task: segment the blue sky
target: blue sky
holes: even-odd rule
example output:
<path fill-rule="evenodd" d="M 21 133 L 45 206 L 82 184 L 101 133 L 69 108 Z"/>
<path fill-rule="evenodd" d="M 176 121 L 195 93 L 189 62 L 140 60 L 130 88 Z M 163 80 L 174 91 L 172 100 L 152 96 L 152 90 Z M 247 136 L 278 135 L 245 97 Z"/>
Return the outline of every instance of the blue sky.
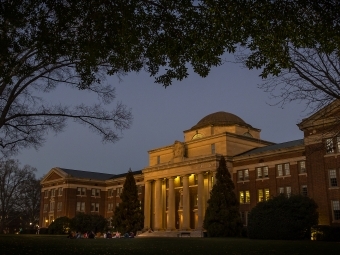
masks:
<path fill-rule="evenodd" d="M 114 144 L 103 144 L 100 137 L 85 127 L 70 121 L 64 132 L 57 135 L 50 133 L 46 138 L 46 143 L 36 151 L 35 149 L 24 150 L 16 157 L 22 165 L 27 164 L 37 168 L 37 177 L 41 177 L 53 167 L 59 167 L 82 170 L 118 174 L 127 172 L 130 167 L 133 171 L 142 169 L 148 165 L 148 150 L 172 144 L 177 140 L 183 141 L 183 131 L 192 127 L 201 119 L 212 112 L 225 111 L 235 114 L 254 127 L 262 130 L 261 139 L 278 143 L 304 138 L 296 124 L 309 115 L 304 104 L 291 103 L 283 108 L 271 105 L 276 102 L 271 100 L 269 94 L 256 87 L 261 81 L 258 70 L 247 70 L 234 63 L 226 63 L 221 66 L 213 68 L 208 77 L 202 78 L 192 72 L 188 78 L 182 81 L 174 81 L 172 86 L 166 88 L 154 83 L 154 79 L 144 72 L 127 74 L 121 81 L 116 77 L 108 77 L 107 81 L 116 87 L 117 101 L 121 101 L 131 109 L 134 117 L 132 127 L 121 134 L 122 139 Z M 61 88 L 49 95 L 52 101 L 64 103 L 71 102 L 91 102 L 97 98 L 83 91 L 71 91 Z"/>

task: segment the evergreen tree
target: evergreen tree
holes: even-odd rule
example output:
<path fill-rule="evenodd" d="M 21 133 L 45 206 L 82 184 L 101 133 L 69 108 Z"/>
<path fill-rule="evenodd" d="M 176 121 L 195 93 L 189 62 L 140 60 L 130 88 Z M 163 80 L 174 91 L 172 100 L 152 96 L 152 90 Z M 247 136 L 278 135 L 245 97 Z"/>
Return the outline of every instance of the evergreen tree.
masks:
<path fill-rule="evenodd" d="M 140 200 L 138 198 L 138 192 L 135 180 L 132 172 L 130 168 L 127 174 L 126 179 L 123 186 L 123 190 L 120 196 L 121 200 L 118 207 L 116 207 L 114 215 L 112 221 L 112 225 L 119 231 L 123 233 L 129 232 L 133 232 L 135 233 L 143 228 L 144 221 L 144 217 L 142 209 Z"/>
<path fill-rule="evenodd" d="M 216 177 L 216 182 L 212 189 L 210 193 L 210 198 L 208 201 L 208 206 L 205 215 L 203 226 L 207 231 L 209 237 L 221 237 L 240 236 L 242 228 L 242 223 L 239 210 L 239 203 L 236 196 L 234 192 L 235 187 L 230 174 L 227 168 L 225 158 L 221 157 L 217 170 Z"/>

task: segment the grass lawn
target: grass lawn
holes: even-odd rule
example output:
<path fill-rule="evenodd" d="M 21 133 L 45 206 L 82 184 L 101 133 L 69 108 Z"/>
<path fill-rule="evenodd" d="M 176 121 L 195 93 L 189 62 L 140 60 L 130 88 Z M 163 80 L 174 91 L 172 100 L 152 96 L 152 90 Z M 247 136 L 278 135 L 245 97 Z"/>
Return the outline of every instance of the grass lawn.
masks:
<path fill-rule="evenodd" d="M 250 254 L 287 254 L 291 255 L 296 254 L 340 254 L 340 243 L 305 241 L 278 241 L 256 240 L 229 238 L 225 239 L 219 238 L 149 238 L 119 239 L 68 239 L 64 236 L 36 235 L 0 235 L 0 254 L 13 255 L 32 254 L 36 255 L 43 254 L 43 255 L 90 254 L 102 255 L 109 254 L 157 254 L 161 255 L 172 254 Z"/>

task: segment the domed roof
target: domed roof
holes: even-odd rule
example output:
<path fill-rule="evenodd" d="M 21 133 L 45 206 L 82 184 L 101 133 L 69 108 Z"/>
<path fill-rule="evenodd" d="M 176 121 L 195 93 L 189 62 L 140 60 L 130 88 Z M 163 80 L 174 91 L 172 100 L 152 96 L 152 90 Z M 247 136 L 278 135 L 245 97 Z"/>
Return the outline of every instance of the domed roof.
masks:
<path fill-rule="evenodd" d="M 209 125 L 220 126 L 240 125 L 241 126 L 252 127 L 243 120 L 239 117 L 233 114 L 226 112 L 220 111 L 208 115 L 201 119 L 196 125 L 191 128 L 191 130 L 198 129 Z"/>

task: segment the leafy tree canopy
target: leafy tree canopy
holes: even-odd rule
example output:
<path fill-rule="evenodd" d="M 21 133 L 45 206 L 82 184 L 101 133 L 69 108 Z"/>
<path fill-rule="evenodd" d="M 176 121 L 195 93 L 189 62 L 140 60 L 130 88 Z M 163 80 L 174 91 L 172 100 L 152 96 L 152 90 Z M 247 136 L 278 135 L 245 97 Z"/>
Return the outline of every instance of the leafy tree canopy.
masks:
<path fill-rule="evenodd" d="M 279 195 L 279 196 L 272 198 L 267 201 L 258 203 L 250 212 L 248 220 L 248 234 L 249 238 L 260 239 L 297 239 L 310 238 L 310 233 L 311 227 L 318 224 L 317 204 L 311 199 L 305 196 L 297 195 L 293 195 L 289 198 L 284 195 Z"/>
<path fill-rule="evenodd" d="M 236 196 L 234 192 L 235 187 L 230 174 L 227 168 L 225 158 L 221 157 L 217 171 L 216 176 L 216 182 L 212 189 L 210 193 L 210 198 L 208 201 L 208 206 L 205 215 L 203 226 L 208 231 L 208 236 L 213 237 L 225 237 L 240 236 L 242 228 L 242 222 L 240 216 L 239 207 L 239 203 Z"/>

